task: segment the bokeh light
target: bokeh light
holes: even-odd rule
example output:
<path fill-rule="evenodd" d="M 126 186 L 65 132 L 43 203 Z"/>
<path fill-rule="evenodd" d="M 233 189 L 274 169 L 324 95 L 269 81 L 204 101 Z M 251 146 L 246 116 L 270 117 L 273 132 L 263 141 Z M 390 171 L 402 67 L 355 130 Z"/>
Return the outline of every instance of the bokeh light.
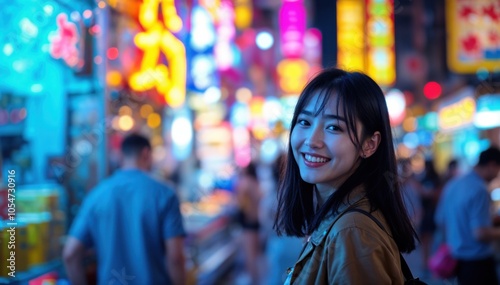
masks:
<path fill-rule="evenodd" d="M 112 47 L 108 49 L 106 53 L 108 59 L 113 60 L 117 58 L 118 58 L 119 54 L 119 52 L 117 48 L 116 47 Z"/>
<path fill-rule="evenodd" d="M 129 106 L 123 105 L 125 106 L 120 107 L 118 113 L 121 116 L 123 116 L 127 115 L 131 116 L 133 111 L 132 110 Z"/>
<path fill-rule="evenodd" d="M 238 89 L 237 89 L 235 94 L 237 101 L 247 103 L 251 100 L 252 96 L 252 93 L 250 89 L 243 87 Z"/>
<path fill-rule="evenodd" d="M 141 106 L 140 111 L 140 116 L 144 118 L 146 118 L 154 111 L 152 106 L 148 104 L 145 104 Z"/>
<path fill-rule="evenodd" d="M 154 129 L 155 128 L 159 127 L 161 123 L 161 118 L 159 114 L 155 113 L 152 113 L 148 115 L 147 119 L 147 123 L 149 127 Z"/>
<path fill-rule="evenodd" d="M 256 37 L 256 44 L 259 49 L 263 50 L 267 50 L 273 46 L 274 42 L 274 38 L 271 33 L 270 33 L 266 31 L 262 31 L 258 33 Z"/>
<path fill-rule="evenodd" d="M 134 126 L 134 121 L 132 117 L 128 115 L 123 115 L 125 116 L 120 116 L 118 120 L 118 125 L 120 129 L 124 131 L 128 131 L 132 129 Z"/>
<path fill-rule="evenodd" d="M 441 95 L 442 89 L 440 84 L 432 81 L 425 84 L 424 89 L 424 93 L 425 97 L 431 100 L 437 99 Z"/>
<path fill-rule="evenodd" d="M 398 89 L 392 89 L 386 94 L 385 98 L 387 106 L 389 113 L 391 124 L 394 126 L 401 124 L 405 116 L 406 103 L 404 94 Z"/>
<path fill-rule="evenodd" d="M 102 57 L 98 55 L 94 57 L 94 63 L 98 65 L 102 63 Z"/>
<path fill-rule="evenodd" d="M 92 11 L 88 9 L 83 12 L 83 16 L 85 19 L 89 19 L 91 18 L 93 13 L 92 12 Z"/>
<path fill-rule="evenodd" d="M 13 53 L 14 49 L 13 45 L 9 43 L 6 43 L 3 48 L 3 52 L 6 56 L 10 56 Z"/>
<path fill-rule="evenodd" d="M 122 81 L 122 76 L 120 72 L 115 70 L 111 70 L 113 71 L 109 71 L 106 75 L 106 81 L 109 87 L 116 87 L 120 85 Z"/>

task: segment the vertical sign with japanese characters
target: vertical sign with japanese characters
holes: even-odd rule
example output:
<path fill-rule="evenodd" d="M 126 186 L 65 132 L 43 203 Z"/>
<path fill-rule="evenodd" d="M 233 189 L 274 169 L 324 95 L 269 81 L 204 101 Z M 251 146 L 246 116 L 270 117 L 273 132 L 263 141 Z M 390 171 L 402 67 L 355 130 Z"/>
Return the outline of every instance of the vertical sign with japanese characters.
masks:
<path fill-rule="evenodd" d="M 447 44 L 448 64 L 451 70 L 457 73 L 475 73 L 480 70 L 496 71 L 500 70 L 500 1 L 494 0 L 447 0 L 446 4 Z"/>

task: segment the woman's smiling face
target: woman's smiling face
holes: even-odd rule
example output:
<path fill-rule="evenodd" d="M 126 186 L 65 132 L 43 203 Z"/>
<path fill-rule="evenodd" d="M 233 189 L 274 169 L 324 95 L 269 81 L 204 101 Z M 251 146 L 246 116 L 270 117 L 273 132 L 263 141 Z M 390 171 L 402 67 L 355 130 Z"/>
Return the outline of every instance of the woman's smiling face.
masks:
<path fill-rule="evenodd" d="M 316 92 L 305 105 L 298 115 L 296 123 L 292 131 L 290 141 L 294 157 L 298 165 L 302 179 L 311 184 L 315 184 L 320 191 L 333 191 L 339 187 L 355 170 L 359 164 L 360 155 L 361 153 L 354 144 L 348 132 L 346 120 L 341 106 L 337 107 L 337 94 L 332 94 L 322 111 L 318 113 L 318 109 L 325 95 L 320 95 Z M 360 136 L 361 124 L 356 121 L 356 125 L 358 132 L 358 137 Z"/>

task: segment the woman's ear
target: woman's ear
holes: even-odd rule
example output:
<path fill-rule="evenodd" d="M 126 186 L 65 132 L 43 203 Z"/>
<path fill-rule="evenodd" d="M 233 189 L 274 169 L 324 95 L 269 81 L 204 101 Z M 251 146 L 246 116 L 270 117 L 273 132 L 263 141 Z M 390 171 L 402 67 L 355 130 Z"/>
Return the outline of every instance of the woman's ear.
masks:
<path fill-rule="evenodd" d="M 374 154 L 376 151 L 379 145 L 381 140 L 381 136 L 380 132 L 376 131 L 372 136 L 364 140 L 360 154 L 362 158 L 367 158 Z"/>

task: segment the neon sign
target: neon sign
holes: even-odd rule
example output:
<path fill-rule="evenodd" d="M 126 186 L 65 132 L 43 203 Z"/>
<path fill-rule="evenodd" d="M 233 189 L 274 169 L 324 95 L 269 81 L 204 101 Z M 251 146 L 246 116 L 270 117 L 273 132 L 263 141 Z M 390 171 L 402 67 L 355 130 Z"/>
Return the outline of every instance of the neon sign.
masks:
<path fill-rule="evenodd" d="M 216 30 L 217 32 L 217 42 L 214 49 L 215 57 L 217 65 L 220 70 L 226 70 L 233 66 L 235 55 L 232 47 L 232 43 L 236 33 L 234 22 L 235 16 L 231 1 L 223 0 L 219 9 L 219 22 Z"/>
<path fill-rule="evenodd" d="M 200 92 L 204 92 L 211 86 L 216 86 L 218 83 L 218 78 L 217 67 L 214 56 L 214 46 L 217 39 L 214 26 L 214 21 L 210 14 L 203 6 L 198 5 L 193 8 L 191 15 L 191 31 L 189 37 L 188 54 L 190 67 L 189 65 L 188 89 Z"/>
<path fill-rule="evenodd" d="M 129 82 L 131 89 L 138 91 L 146 91 L 154 88 L 165 97 L 166 103 L 173 108 L 181 107 L 185 102 L 186 86 L 186 53 L 184 45 L 173 33 L 179 32 L 182 28 L 182 20 L 177 13 L 174 0 L 144 0 L 140 7 L 139 14 L 139 21 L 145 30 L 137 34 L 134 39 L 136 46 L 145 52 L 139 70 L 130 77 Z M 168 66 L 161 63 L 159 63 L 160 53 L 164 54 L 168 62 Z M 163 22 L 159 21 L 158 12 L 160 3 L 162 8 Z"/>
<path fill-rule="evenodd" d="M 365 65 L 364 38 L 365 34 L 364 25 L 365 27 L 364 16 L 364 1 L 342 0 L 337 0 L 337 44 L 338 51 L 337 53 L 338 65 L 343 68 L 355 70 L 365 70 Z"/>
<path fill-rule="evenodd" d="M 281 37 L 281 45 L 283 54 L 285 58 L 297 58 L 302 56 L 304 47 L 303 40 L 306 29 L 306 12 L 302 2 L 302 0 L 284 0 L 279 15 L 279 22 Z"/>
<path fill-rule="evenodd" d="M 382 85 L 390 85 L 394 83 L 396 75 L 395 70 L 394 22 L 393 5 L 393 0 L 378 1 L 366 0 L 366 44 L 367 58 L 365 71 L 370 76 L 378 83 Z"/>
<path fill-rule="evenodd" d="M 445 9 L 446 13 L 447 47 L 447 61 L 450 69 L 456 73 L 468 74 L 475 73 L 480 69 L 484 69 L 490 71 L 495 72 L 500 65 L 500 2 L 489 0 L 447 0 Z"/>
<path fill-rule="evenodd" d="M 473 97 L 465 97 L 459 101 L 443 107 L 440 111 L 439 109 L 438 118 L 439 128 L 442 130 L 451 130 L 471 124 L 473 122 L 476 109 L 476 103 Z"/>
<path fill-rule="evenodd" d="M 283 92 L 288 95 L 299 94 L 302 89 L 306 84 L 310 66 L 305 60 L 301 59 L 283 59 L 278 63 L 277 68 L 277 72 L 279 76 L 279 85 Z"/>
<path fill-rule="evenodd" d="M 79 38 L 77 27 L 74 23 L 68 21 L 66 14 L 62 13 L 56 17 L 58 30 L 54 33 L 49 36 L 50 46 L 49 51 L 51 56 L 56 59 L 63 59 L 66 64 L 71 67 L 77 66 L 79 62 L 79 51 L 77 47 L 78 42 Z"/>
<path fill-rule="evenodd" d="M 338 54 L 338 65 L 344 68 L 363 71 L 369 75 L 378 83 L 385 86 L 393 84 L 395 80 L 394 24 L 393 0 L 339 0 L 337 3 L 337 32 Z"/>
<path fill-rule="evenodd" d="M 235 0 L 234 2 L 235 8 L 234 6 L 236 18 L 234 19 L 236 27 L 240 30 L 243 30 L 251 26 L 252 18 L 253 18 L 252 5 L 252 1 L 248 0 Z"/>

